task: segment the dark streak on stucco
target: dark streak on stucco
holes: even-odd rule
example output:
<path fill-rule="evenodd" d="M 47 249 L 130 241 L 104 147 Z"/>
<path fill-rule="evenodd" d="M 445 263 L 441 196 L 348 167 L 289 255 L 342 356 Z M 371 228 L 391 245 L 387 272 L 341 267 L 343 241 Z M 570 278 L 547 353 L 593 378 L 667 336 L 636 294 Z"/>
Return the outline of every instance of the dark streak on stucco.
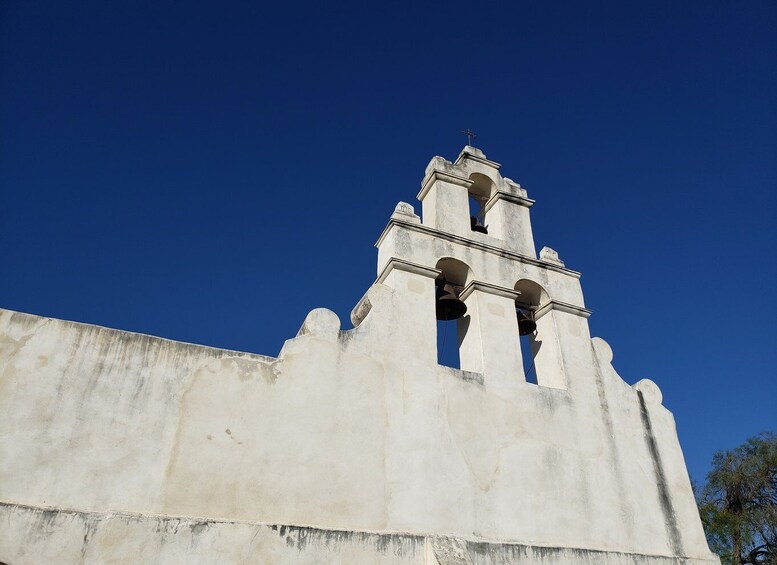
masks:
<path fill-rule="evenodd" d="M 680 565 L 691 562 L 686 558 L 606 551 L 590 549 L 538 546 L 531 546 L 516 544 L 480 542 L 469 541 L 466 546 L 474 565 L 486 564 L 490 565 L 518 563 L 526 561 L 530 563 L 571 563 L 590 564 L 606 562 L 621 565 Z"/>
<path fill-rule="evenodd" d="M 97 528 L 99 520 L 98 520 L 91 517 L 86 520 L 83 539 L 82 541 L 81 554 L 82 558 L 85 558 L 89 543 Z"/>
<path fill-rule="evenodd" d="M 80 523 L 84 531 L 82 557 L 85 553 L 94 535 L 105 522 L 119 520 L 123 523 L 156 521 L 155 531 L 162 535 L 157 541 L 161 548 L 171 536 L 187 535 L 186 530 L 190 531 L 192 547 L 196 547 L 200 540 L 208 544 L 206 536 L 214 529 L 213 535 L 218 535 L 221 527 L 247 528 L 253 535 L 244 537 L 250 546 L 260 531 L 272 532 L 288 546 L 302 553 L 308 546 L 330 550 L 333 561 L 347 547 L 358 546 L 371 549 L 378 553 L 399 557 L 403 562 L 416 563 L 423 559 L 427 542 L 437 538 L 405 533 L 377 533 L 361 531 L 334 530 L 311 527 L 164 516 L 145 516 L 141 514 L 119 513 L 101 514 L 71 510 L 45 508 L 0 502 L 0 510 L 9 521 L 14 514 L 29 525 L 31 533 L 43 534 L 42 540 L 48 539 L 50 532 L 61 529 L 68 520 Z M 570 562 L 594 564 L 641 565 L 680 565 L 700 562 L 689 558 L 573 548 L 533 546 L 515 543 L 461 540 L 473 565 L 502 565 L 525 562 L 538 563 Z M 31 538 L 27 537 L 19 543 L 27 547 Z"/>
<path fill-rule="evenodd" d="M 654 434 L 649 414 L 641 391 L 637 391 L 640 404 L 640 409 L 645 439 L 652 458 L 658 490 L 659 501 L 663 514 L 668 537 L 674 554 L 683 555 L 681 536 L 677 522 L 660 454 Z"/>
<path fill-rule="evenodd" d="M 615 484 L 618 491 L 619 506 L 618 510 L 622 521 L 628 526 L 629 532 L 633 534 L 634 521 L 632 511 L 628 504 L 628 494 L 624 488 L 625 482 L 620 453 L 616 441 L 615 427 L 613 423 L 613 417 L 606 394 L 603 370 L 598 356 L 592 346 L 592 350 L 595 369 L 595 376 L 597 391 L 600 403 L 602 420 L 605 427 L 605 437 L 613 462 L 614 471 L 616 476 Z"/>
<path fill-rule="evenodd" d="M 425 539 L 421 536 L 406 534 L 386 534 L 357 531 L 332 530 L 298 526 L 282 525 L 272 525 L 271 530 L 277 533 L 279 537 L 284 539 L 287 546 L 303 551 L 308 544 L 330 548 L 335 550 L 339 547 L 355 543 L 359 545 L 374 547 L 379 553 L 389 552 L 399 556 L 407 555 L 409 549 L 412 556 L 422 551 Z"/>

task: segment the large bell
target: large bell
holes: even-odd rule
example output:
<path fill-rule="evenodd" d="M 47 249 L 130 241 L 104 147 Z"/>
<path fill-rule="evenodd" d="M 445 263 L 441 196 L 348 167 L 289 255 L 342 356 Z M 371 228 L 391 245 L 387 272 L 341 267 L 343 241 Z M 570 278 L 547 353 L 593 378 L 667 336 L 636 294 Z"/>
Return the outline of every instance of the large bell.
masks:
<path fill-rule="evenodd" d="M 466 312 L 467 308 L 463 301 L 458 298 L 458 294 L 454 286 L 447 282 L 444 278 L 437 281 L 436 296 L 436 318 L 439 320 L 454 320 L 463 316 Z"/>
<path fill-rule="evenodd" d="M 471 230 L 479 233 L 488 234 L 487 226 L 485 226 L 479 222 L 479 220 L 474 216 L 470 216 Z"/>
<path fill-rule="evenodd" d="M 528 315 L 523 311 L 519 308 L 516 309 L 518 321 L 519 333 L 520 336 L 523 336 L 531 334 L 536 331 L 537 325 L 533 319 L 533 315 L 530 311 Z"/>

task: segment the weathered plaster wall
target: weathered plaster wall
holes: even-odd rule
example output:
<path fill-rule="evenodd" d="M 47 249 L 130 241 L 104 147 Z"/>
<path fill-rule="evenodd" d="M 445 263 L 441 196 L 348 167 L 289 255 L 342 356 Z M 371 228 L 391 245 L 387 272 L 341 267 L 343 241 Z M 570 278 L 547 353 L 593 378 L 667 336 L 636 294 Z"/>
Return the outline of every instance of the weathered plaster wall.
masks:
<path fill-rule="evenodd" d="M 68 555 L 64 562 L 125 562 L 140 554 L 152 562 L 425 563 L 429 565 L 517 563 L 716 563 L 705 541 L 671 414 L 663 406 L 659 387 L 646 379 L 630 387 L 614 372 L 609 345 L 590 336 L 578 273 L 566 269 L 556 253 L 545 248 L 536 259 L 527 212 L 533 201 L 478 151 L 468 147 L 454 164 L 437 157 L 429 165 L 421 193 L 425 215 L 423 223 L 408 204 L 400 203 L 378 243 L 379 277 L 351 313 L 355 329 L 343 330 L 334 312 L 313 309 L 276 358 L 186 344 L 132 333 L 0 310 L 0 524 L 0 559 L 13 564 L 46 562 L 49 555 Z M 467 273 L 462 295 L 471 309 L 461 347 L 463 371 L 436 364 L 435 282 L 448 258 L 463 262 Z M 521 369 L 515 301 L 535 285 L 537 385 L 526 383 Z M 490 180 L 492 217 L 501 230 L 492 235 L 470 232 L 465 204 L 474 173 Z"/>
<path fill-rule="evenodd" d="M 46 563 L 75 564 L 162 564 L 201 565 L 294 563 L 304 565 L 317 565 L 329 563 L 348 563 L 368 565 L 398 565 L 424 563 L 425 542 L 423 537 L 409 535 L 354 532 L 243 522 L 117 513 L 89 513 L 17 506 L 0 505 L 0 522 L 7 526 L 0 528 L 0 561 L 14 565 L 40 565 Z"/>
<path fill-rule="evenodd" d="M 540 547 L 506 543 L 494 543 L 443 536 L 421 536 L 393 532 L 381 533 L 321 529 L 295 526 L 121 513 L 91 513 L 0 504 L 0 521 L 6 526 L 0 529 L 0 560 L 13 565 L 39 565 L 43 563 L 66 563 L 90 565 L 156 563 L 175 565 L 221 565 L 228 563 L 264 565 L 280 563 L 315 565 L 351 563 L 361 565 L 499 565 L 529 563 L 561 565 L 703 565 L 709 561 L 569 548 Z"/>
<path fill-rule="evenodd" d="M 377 285 L 370 293 L 371 310 L 359 328 L 342 333 L 332 312 L 313 311 L 299 336 L 288 343 L 277 360 L 5 311 L 1 311 L 0 411 L 7 416 L 0 420 L 0 501 L 90 511 L 115 511 L 204 517 L 351 530 L 392 531 L 471 537 L 536 545 L 703 558 L 708 555 L 687 483 L 672 420 L 650 387 L 645 402 L 612 371 L 604 344 L 604 358 L 589 346 L 587 368 L 602 362 L 607 370 L 594 372 L 592 395 L 525 384 L 509 393 L 489 391 L 479 376 L 443 367 L 401 362 L 424 356 L 388 347 L 400 313 L 393 290 Z M 660 453 L 662 468 L 657 470 L 654 452 Z M 399 339 L 397 347 L 412 346 Z M 668 495 L 674 506 L 664 507 Z"/>

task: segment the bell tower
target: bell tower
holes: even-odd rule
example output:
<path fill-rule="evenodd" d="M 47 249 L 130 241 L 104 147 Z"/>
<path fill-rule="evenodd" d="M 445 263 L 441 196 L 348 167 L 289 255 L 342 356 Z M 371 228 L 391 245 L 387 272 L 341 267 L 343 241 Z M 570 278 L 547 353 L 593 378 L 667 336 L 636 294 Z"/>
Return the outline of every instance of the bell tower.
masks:
<path fill-rule="evenodd" d="M 534 203 L 520 185 L 499 173 L 500 164 L 487 159 L 481 150 L 467 145 L 461 152 L 455 162 L 451 163 L 441 157 L 434 157 L 427 167 L 420 191 L 417 197 L 422 203 L 423 224 L 432 228 L 478 241 L 500 241 L 505 248 L 532 258 L 536 258 L 529 214 L 529 209 Z M 471 196 L 482 205 L 479 223 L 487 227 L 487 233 L 482 233 L 473 227 L 470 221 L 468 200 Z M 481 235 L 487 235 L 491 238 L 478 239 Z"/>
<path fill-rule="evenodd" d="M 418 195 L 422 208 L 421 218 L 416 215 L 411 205 L 400 202 L 378 243 L 378 281 L 389 285 L 410 302 L 435 301 L 436 319 L 456 319 L 461 370 L 482 375 L 488 386 L 508 389 L 526 384 L 524 359 L 530 359 L 541 386 L 566 389 L 569 376 L 564 365 L 564 346 L 573 347 L 576 339 L 583 344 L 588 338 L 587 318 L 591 313 L 585 308 L 578 273 L 567 269 L 553 249 L 543 248 L 537 258 L 529 211 L 535 202 L 519 184 L 501 174 L 500 164 L 488 159 L 480 149 L 466 145 L 455 161 L 434 157 L 426 168 Z M 428 333 L 408 332 L 415 340 L 423 342 L 427 357 L 436 350 L 434 320 L 420 303 L 409 311 L 406 323 L 415 328 L 425 327 Z M 561 327 L 576 329 L 565 334 L 573 343 L 565 344 L 558 334 Z M 472 199 L 481 207 L 475 215 L 469 207 Z M 521 343 L 520 335 L 529 337 Z"/>

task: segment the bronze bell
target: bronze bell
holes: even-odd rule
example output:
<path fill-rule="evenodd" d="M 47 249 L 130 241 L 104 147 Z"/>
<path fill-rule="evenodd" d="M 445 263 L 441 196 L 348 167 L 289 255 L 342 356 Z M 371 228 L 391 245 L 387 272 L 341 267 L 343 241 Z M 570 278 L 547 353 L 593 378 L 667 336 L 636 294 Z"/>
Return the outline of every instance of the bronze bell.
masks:
<path fill-rule="evenodd" d="M 467 308 L 463 301 L 458 298 L 458 294 L 454 286 L 443 278 L 436 281 L 436 318 L 439 320 L 454 320 L 463 316 L 466 312 Z"/>
<path fill-rule="evenodd" d="M 470 216 L 471 231 L 480 232 L 478 233 L 488 234 L 487 226 L 485 226 L 479 222 L 479 220 L 474 216 Z"/>
<path fill-rule="evenodd" d="M 519 308 L 516 309 L 517 314 L 519 331 L 519 335 L 523 336 L 531 334 L 536 331 L 537 326 L 533 318 L 533 313 L 529 311 L 528 314 Z"/>

